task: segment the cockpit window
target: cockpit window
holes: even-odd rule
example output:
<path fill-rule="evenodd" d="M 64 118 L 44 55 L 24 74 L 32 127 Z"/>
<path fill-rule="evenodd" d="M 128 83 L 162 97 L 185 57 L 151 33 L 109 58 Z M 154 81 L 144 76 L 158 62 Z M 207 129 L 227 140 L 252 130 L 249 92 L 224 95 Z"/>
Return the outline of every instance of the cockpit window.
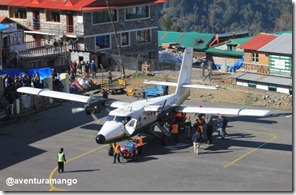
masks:
<path fill-rule="evenodd" d="M 116 116 L 110 115 L 109 114 L 106 120 L 107 121 L 113 121 L 115 117 Z"/>
<path fill-rule="evenodd" d="M 125 122 L 125 118 L 127 117 L 120 116 L 116 116 L 115 119 L 116 122 Z"/>
<path fill-rule="evenodd" d="M 108 121 L 113 121 L 120 122 L 124 123 L 125 121 L 125 123 L 129 121 L 130 119 L 131 121 L 131 117 L 130 116 L 124 117 L 126 116 L 118 116 L 108 115 L 107 119 L 105 120 Z"/>

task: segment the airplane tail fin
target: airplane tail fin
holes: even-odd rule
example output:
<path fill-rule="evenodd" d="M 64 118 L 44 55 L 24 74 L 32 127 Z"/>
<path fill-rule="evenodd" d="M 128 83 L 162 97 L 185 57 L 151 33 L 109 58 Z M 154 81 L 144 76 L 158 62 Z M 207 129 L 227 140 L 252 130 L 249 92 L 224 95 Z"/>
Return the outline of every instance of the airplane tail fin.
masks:
<path fill-rule="evenodd" d="M 179 75 L 175 94 L 181 94 L 179 95 L 188 97 L 190 94 L 190 90 L 191 89 L 182 87 L 184 85 L 190 85 L 191 83 L 192 64 L 193 52 L 193 48 L 186 48 L 184 52 L 183 58 Z"/>

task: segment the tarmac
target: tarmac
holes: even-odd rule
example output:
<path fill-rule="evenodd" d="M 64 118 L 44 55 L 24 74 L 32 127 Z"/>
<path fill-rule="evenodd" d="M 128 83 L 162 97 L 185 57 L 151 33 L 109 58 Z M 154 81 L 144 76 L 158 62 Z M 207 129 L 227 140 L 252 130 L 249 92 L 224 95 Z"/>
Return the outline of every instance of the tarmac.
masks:
<path fill-rule="evenodd" d="M 153 136 L 144 134 L 144 142 L 143 155 L 134 162 L 128 162 L 124 160 L 122 164 L 112 164 L 114 158 L 107 155 L 109 145 L 97 145 L 94 138 L 107 117 L 108 111 L 103 111 L 97 115 L 99 121 L 94 121 L 91 117 L 86 116 L 84 112 L 72 115 L 70 111 L 73 107 L 84 106 L 80 103 L 65 101 L 61 102 L 57 101 L 42 108 L 25 112 L 0 124 L 0 150 L 1 154 L 0 173 L 0 191 L 75 191 L 120 192 L 254 192 L 292 192 L 294 188 L 293 177 L 293 152 L 292 113 L 285 110 L 272 110 L 272 115 L 268 117 L 228 117 L 229 123 L 227 130 L 229 135 L 225 140 L 221 140 L 215 131 L 213 145 L 202 144 L 199 155 L 194 155 L 191 140 L 185 140 L 184 135 L 180 135 L 180 143 L 176 144 L 170 138 L 168 145 L 164 146 Z M 60 147 L 64 147 L 67 160 L 64 173 L 60 174 L 57 171 L 56 155 Z M 241 107 L 237 105 L 201 102 L 189 99 L 183 103 L 189 106 L 201 104 L 205 106 L 216 107 Z M 128 102 L 137 101 L 135 97 L 123 95 L 110 95 L 108 97 Z M 35 179 L 38 183 L 15 183 L 16 179 Z M 40 183 L 43 178 L 43 181 L 55 179 L 55 183 Z M 14 184 L 8 183 L 12 177 Z M 249 106 L 248 108 L 258 109 L 257 107 Z M 98 81 L 103 79 L 97 75 Z M 123 146 L 125 141 L 118 143 Z"/>
<path fill-rule="evenodd" d="M 95 136 L 105 120 L 108 113 L 104 111 L 98 114 L 99 121 L 95 121 L 83 112 L 74 115 L 70 113 L 71 108 L 83 105 L 66 101 L 60 105 L 1 126 L 0 149 L 2 156 L 2 162 L 0 166 L 0 190 L 7 191 L 87 191 L 110 192 L 240 192 L 291 192 L 294 188 L 293 180 L 292 135 L 292 114 L 282 110 L 273 110 L 273 115 L 269 117 L 229 117 L 228 137 L 224 140 L 220 140 L 215 131 L 213 145 L 202 144 L 199 155 L 194 155 L 191 141 L 185 139 L 181 134 L 180 143 L 176 144 L 170 139 L 168 145 L 162 146 L 159 140 L 150 135 L 144 135 L 144 142 L 143 155 L 134 162 L 124 162 L 120 164 L 112 164 L 113 158 L 107 155 L 109 145 L 96 145 Z M 19 179 L 52 179 L 69 181 L 68 183 L 40 184 L 24 184 L 16 183 L 12 186 L 7 185 L 8 178 Z M 58 174 L 57 169 L 56 156 L 60 147 L 64 147 L 67 160 L 64 173 Z M 124 95 L 110 95 L 111 98 L 127 102 L 136 101 L 136 98 Z M 203 102 L 203 106 L 238 107 L 237 105 L 228 105 L 215 103 Z M 185 105 L 196 105 L 200 103 L 189 99 L 185 101 Z M 119 143 L 122 147 L 125 141 Z"/>

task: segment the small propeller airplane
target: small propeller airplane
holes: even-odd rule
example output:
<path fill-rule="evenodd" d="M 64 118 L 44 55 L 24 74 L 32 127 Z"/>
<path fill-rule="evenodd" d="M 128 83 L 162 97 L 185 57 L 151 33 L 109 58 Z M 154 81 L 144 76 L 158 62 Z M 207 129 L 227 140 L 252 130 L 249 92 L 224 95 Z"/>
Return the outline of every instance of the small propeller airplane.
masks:
<path fill-rule="evenodd" d="M 266 116 L 270 114 L 271 110 L 225 108 L 203 107 L 190 107 L 181 105 L 187 98 L 190 94 L 190 88 L 207 89 L 214 90 L 218 89 L 216 87 L 204 85 L 192 85 L 191 80 L 193 49 L 188 47 L 185 51 L 177 83 L 156 81 L 144 81 L 144 83 L 149 84 L 164 85 L 177 87 L 175 93 L 168 95 L 152 98 L 135 101 L 131 103 L 107 99 L 61 92 L 54 91 L 47 89 L 42 89 L 27 87 L 22 87 L 17 90 L 18 92 L 73 101 L 85 103 L 84 109 L 77 108 L 72 109 L 73 113 L 84 110 L 89 115 L 93 115 L 100 112 L 107 107 L 115 108 L 114 110 L 110 111 L 105 122 L 97 135 L 95 139 L 98 144 L 105 144 L 123 140 L 133 136 L 141 132 L 146 132 L 154 135 L 160 138 L 167 138 L 170 134 L 169 126 L 163 125 L 173 120 L 177 112 L 187 113 L 220 114 L 243 116 Z M 160 137 L 154 130 L 154 126 L 158 126 L 162 133 Z"/>

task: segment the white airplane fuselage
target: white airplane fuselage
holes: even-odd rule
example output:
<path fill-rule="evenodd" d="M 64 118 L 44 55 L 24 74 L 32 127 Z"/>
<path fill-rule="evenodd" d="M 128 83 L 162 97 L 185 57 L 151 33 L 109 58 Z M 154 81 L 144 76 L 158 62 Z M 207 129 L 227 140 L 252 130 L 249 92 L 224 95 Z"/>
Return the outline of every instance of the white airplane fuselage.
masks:
<path fill-rule="evenodd" d="M 126 106 L 121 107 L 111 111 L 108 116 L 106 121 L 101 129 L 98 133 L 96 137 L 96 143 L 101 144 L 110 143 L 115 140 L 126 139 L 124 138 L 132 136 L 141 131 L 146 130 L 157 123 L 158 116 L 156 111 L 145 111 L 145 107 L 152 105 L 157 105 L 162 106 L 164 105 L 165 107 L 175 105 L 180 105 L 189 95 L 189 93 L 185 93 L 181 96 L 175 93 L 175 94 L 168 95 L 159 97 L 146 99 L 133 102 Z M 132 127 L 126 126 L 125 120 L 128 116 L 137 123 Z M 128 132 L 127 128 L 135 128 L 131 130 L 133 131 Z"/>

